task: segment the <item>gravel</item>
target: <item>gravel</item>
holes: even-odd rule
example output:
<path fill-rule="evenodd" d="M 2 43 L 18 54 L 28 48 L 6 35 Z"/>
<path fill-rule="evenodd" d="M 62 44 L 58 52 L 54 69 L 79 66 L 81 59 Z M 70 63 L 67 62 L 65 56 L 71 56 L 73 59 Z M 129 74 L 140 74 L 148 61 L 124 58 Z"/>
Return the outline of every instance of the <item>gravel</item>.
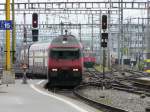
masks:
<path fill-rule="evenodd" d="M 135 95 L 137 94 L 130 93 L 123 91 L 116 90 L 112 89 L 106 89 L 102 90 L 102 88 L 98 87 L 88 86 L 88 87 L 81 90 L 81 94 L 89 98 L 98 102 L 122 109 L 127 110 L 130 112 L 145 112 L 145 108 L 150 107 L 150 97 L 142 98 L 141 99 L 140 95 Z"/>

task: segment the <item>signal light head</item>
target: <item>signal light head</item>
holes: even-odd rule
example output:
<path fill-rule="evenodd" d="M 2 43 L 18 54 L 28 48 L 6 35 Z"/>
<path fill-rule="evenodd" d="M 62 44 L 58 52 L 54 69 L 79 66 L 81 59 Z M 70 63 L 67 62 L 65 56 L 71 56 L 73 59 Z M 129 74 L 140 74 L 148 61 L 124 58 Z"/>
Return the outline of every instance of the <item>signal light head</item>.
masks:
<path fill-rule="evenodd" d="M 101 41 L 101 47 L 105 48 L 106 46 L 107 48 L 107 42 L 103 41 L 102 43 Z"/>
<path fill-rule="evenodd" d="M 108 39 L 108 33 L 101 33 L 101 38 L 104 39 Z"/>
<path fill-rule="evenodd" d="M 33 28 L 37 28 L 38 26 L 38 14 L 37 13 L 33 13 L 32 16 L 32 26 Z"/>
<path fill-rule="evenodd" d="M 107 15 L 102 15 L 102 29 L 107 29 Z"/>

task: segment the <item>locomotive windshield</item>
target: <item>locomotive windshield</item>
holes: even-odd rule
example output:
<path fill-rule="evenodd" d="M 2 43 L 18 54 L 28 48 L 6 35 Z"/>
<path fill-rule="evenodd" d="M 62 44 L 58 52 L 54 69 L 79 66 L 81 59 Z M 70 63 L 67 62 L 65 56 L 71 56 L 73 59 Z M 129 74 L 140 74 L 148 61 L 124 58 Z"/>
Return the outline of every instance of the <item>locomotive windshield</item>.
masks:
<path fill-rule="evenodd" d="M 56 59 L 78 59 L 80 56 L 80 50 L 78 49 L 52 49 L 50 53 L 50 57 Z"/>

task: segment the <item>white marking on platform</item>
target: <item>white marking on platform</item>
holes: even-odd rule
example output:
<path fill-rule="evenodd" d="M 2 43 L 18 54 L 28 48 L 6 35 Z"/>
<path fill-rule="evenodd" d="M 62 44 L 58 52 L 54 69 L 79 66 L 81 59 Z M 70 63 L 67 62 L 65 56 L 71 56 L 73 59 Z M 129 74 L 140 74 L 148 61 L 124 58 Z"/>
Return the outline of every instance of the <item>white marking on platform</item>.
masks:
<path fill-rule="evenodd" d="M 35 84 L 39 85 L 45 81 L 46 80 L 42 80 L 37 83 Z"/>
<path fill-rule="evenodd" d="M 49 94 L 41 90 L 40 90 L 37 88 L 32 84 L 30 84 L 30 87 L 41 94 L 47 96 L 51 97 L 55 99 L 63 102 L 69 105 L 74 108 L 80 112 L 90 112 L 86 110 L 71 102 L 62 98 L 63 97 L 59 97 L 55 95 L 53 95 L 49 93 Z M 41 81 L 40 80 L 40 82 L 41 82 Z"/>

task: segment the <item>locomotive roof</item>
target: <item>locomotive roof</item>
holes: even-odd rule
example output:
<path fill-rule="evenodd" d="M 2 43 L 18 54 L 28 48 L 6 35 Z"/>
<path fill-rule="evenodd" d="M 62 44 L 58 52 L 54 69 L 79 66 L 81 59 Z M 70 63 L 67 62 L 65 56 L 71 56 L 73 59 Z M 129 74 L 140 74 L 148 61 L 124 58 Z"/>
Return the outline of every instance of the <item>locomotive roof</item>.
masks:
<path fill-rule="evenodd" d="M 79 45 L 80 44 L 76 37 L 72 35 L 61 35 L 57 37 L 52 40 L 51 45 L 63 45 L 61 46 L 66 45 Z"/>
<path fill-rule="evenodd" d="M 75 36 L 71 35 L 61 35 L 51 40 L 42 41 L 38 42 L 36 42 L 33 44 L 31 46 L 30 50 L 35 49 L 45 49 L 46 48 L 47 49 L 49 45 L 56 46 L 62 46 L 62 47 L 67 45 L 70 46 L 75 46 L 73 45 L 78 46 L 82 47 L 81 46 L 81 45 L 79 41 L 77 40 Z"/>

